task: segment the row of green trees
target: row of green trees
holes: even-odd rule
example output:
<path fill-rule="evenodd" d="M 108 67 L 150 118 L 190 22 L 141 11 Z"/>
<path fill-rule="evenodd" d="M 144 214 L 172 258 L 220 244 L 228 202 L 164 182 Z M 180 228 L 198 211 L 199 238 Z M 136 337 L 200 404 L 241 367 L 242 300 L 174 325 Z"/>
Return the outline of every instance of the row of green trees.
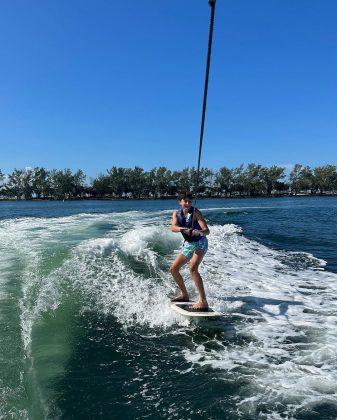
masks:
<path fill-rule="evenodd" d="M 81 169 L 74 173 L 69 169 L 49 171 L 41 167 L 22 169 L 16 169 L 6 177 L 0 170 L 0 195 L 3 197 L 21 199 L 44 198 L 52 199 L 79 198 L 130 197 L 134 198 L 149 197 L 156 198 L 174 196 L 181 190 L 197 191 L 203 196 L 259 196 L 276 194 L 323 193 L 330 192 L 337 193 L 337 167 L 333 165 L 320 166 L 312 168 L 298 164 L 294 166 L 287 178 L 286 173 L 286 168 L 279 166 L 264 167 L 253 163 L 233 168 L 222 167 L 217 171 L 213 171 L 207 168 L 202 168 L 197 181 L 197 172 L 194 167 L 181 170 L 172 171 L 165 167 L 152 168 L 149 172 L 140 167 L 129 168 L 113 167 L 86 184 L 86 176 Z"/>
<path fill-rule="evenodd" d="M 11 173 L 6 178 L 0 169 L 0 180 L 2 184 L 0 188 L 0 194 L 4 197 L 20 199 L 45 198 L 53 199 L 54 198 L 58 199 L 83 197 L 87 194 L 88 190 L 85 184 L 86 176 L 82 170 L 78 170 L 74 175 L 70 169 L 66 169 L 62 171 L 58 170 L 53 170 L 49 171 L 41 167 L 36 168 L 16 169 Z"/>

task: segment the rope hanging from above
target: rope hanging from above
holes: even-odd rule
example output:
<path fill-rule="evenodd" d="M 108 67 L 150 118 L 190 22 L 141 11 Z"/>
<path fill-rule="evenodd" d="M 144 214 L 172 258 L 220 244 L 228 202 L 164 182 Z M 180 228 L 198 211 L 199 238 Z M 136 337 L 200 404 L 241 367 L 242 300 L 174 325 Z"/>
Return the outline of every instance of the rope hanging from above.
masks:
<path fill-rule="evenodd" d="M 214 19 L 215 11 L 215 6 L 216 0 L 209 0 L 209 4 L 211 8 L 210 24 L 209 33 L 208 46 L 206 67 L 206 71 L 204 87 L 203 103 L 202 110 L 201 125 L 200 132 L 199 149 L 197 170 L 197 174 L 195 188 L 195 199 L 197 199 L 199 187 L 200 169 L 201 157 L 202 151 L 202 147 L 204 131 L 205 119 L 207 100 L 208 86 L 210 65 L 211 59 L 212 42 L 213 36 Z"/>

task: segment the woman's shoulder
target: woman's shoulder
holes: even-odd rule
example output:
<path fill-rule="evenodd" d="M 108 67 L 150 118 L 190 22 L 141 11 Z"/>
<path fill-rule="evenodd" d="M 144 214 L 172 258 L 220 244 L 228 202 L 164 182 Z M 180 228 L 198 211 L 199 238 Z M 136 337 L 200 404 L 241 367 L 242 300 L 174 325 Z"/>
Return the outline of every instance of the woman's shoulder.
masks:
<path fill-rule="evenodd" d="M 198 218 L 203 218 L 202 212 L 198 209 L 196 208 L 194 209 L 195 217 Z"/>

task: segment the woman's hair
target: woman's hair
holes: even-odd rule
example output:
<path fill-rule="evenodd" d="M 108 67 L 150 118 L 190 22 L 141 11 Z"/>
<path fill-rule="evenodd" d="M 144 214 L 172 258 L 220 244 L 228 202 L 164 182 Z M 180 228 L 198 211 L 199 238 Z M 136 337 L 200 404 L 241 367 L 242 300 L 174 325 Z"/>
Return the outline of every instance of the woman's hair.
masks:
<path fill-rule="evenodd" d="M 178 196 L 178 200 L 181 201 L 183 199 L 187 199 L 192 200 L 193 197 L 192 194 L 185 191 L 181 191 L 183 192 L 180 192 Z"/>

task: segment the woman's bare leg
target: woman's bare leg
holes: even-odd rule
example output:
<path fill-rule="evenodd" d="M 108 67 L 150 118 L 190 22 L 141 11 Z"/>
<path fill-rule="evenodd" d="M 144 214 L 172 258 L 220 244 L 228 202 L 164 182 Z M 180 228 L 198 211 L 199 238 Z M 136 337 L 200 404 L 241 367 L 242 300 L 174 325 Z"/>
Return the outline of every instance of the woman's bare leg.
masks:
<path fill-rule="evenodd" d="M 177 298 L 188 301 L 189 300 L 189 296 L 183 279 L 179 271 L 183 265 L 187 264 L 187 258 L 181 254 L 178 254 L 175 259 L 170 268 L 170 271 L 174 279 L 181 291 L 181 293 Z"/>
<path fill-rule="evenodd" d="M 208 308 L 208 304 L 205 293 L 203 282 L 198 270 L 198 268 L 203 258 L 204 254 L 204 252 L 200 250 L 197 250 L 193 255 L 190 261 L 189 267 L 192 278 L 195 284 L 199 294 L 199 299 L 197 303 L 192 306 L 197 309 L 200 308 Z"/>

